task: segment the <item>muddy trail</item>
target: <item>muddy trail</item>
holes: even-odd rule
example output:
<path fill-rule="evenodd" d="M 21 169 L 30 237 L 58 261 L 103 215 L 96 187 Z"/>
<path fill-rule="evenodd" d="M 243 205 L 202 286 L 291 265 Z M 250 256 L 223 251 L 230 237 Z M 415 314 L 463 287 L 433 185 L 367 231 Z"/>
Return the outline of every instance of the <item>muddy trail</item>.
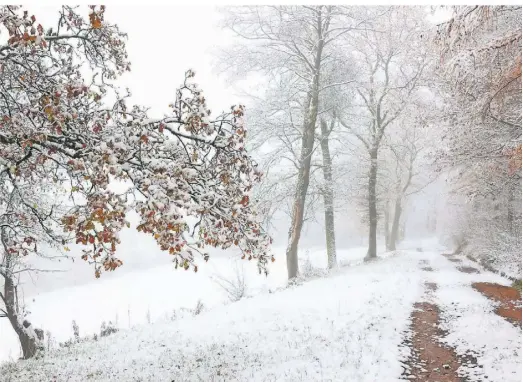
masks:
<path fill-rule="evenodd" d="M 443 345 L 439 340 L 447 334 L 439 328 L 440 320 L 440 311 L 438 306 L 432 303 L 426 302 L 419 302 L 414 305 L 414 310 L 411 315 L 411 322 L 410 329 L 412 334 L 411 338 L 405 340 L 403 344 L 409 347 L 411 355 L 404 364 L 404 371 L 402 377 L 407 380 L 414 380 L 432 382 L 462 382 L 467 381 L 458 375 L 458 369 L 461 365 L 460 360 L 455 351 L 450 347 Z M 426 289 L 428 296 L 436 290 L 438 286 L 434 283 L 425 283 Z M 427 267 L 422 267 L 424 271 L 431 272 L 433 268 Z"/>
<path fill-rule="evenodd" d="M 521 296 L 520 292 L 516 288 L 490 283 L 473 283 L 472 287 L 488 298 L 500 304 L 494 312 L 514 325 L 521 328 L 522 324 L 522 319 Z"/>
<path fill-rule="evenodd" d="M 432 302 L 432 297 L 439 287 L 435 282 L 425 282 L 426 293 L 422 300 L 414 305 L 414 309 L 411 315 L 410 336 L 403 341 L 403 345 L 409 348 L 410 356 L 403 364 L 404 371 L 401 377 L 406 380 L 414 380 L 430 382 L 465 382 L 470 380 L 458 371 L 462 365 L 468 368 L 483 367 L 478 365 L 472 351 L 465 355 L 458 355 L 455 349 L 441 342 L 449 333 L 441 330 L 441 314 L 440 307 Z M 521 328 L 522 313 L 521 308 L 521 295 L 518 289 L 498 284 L 483 282 L 474 282 L 469 286 L 498 305 L 494 312 L 512 324 Z M 452 263 L 458 271 L 468 274 L 480 274 L 483 270 L 464 264 L 460 257 L 449 254 L 443 254 Z M 422 271 L 430 273 L 434 271 L 433 267 L 424 260 L 420 260 L 419 265 Z"/>
<path fill-rule="evenodd" d="M 517 289 L 513 287 L 492 283 L 482 282 L 471 283 L 472 288 L 479 292 L 492 301 L 499 305 L 494 312 L 512 324 L 521 328 L 522 326 L 522 309 L 521 292 Z M 471 274 L 471 273 L 478 274 L 481 272 L 479 269 L 468 266 L 458 266 L 457 268 L 460 272 Z M 455 255 L 444 255 L 449 260 L 458 264 L 463 261 Z"/>

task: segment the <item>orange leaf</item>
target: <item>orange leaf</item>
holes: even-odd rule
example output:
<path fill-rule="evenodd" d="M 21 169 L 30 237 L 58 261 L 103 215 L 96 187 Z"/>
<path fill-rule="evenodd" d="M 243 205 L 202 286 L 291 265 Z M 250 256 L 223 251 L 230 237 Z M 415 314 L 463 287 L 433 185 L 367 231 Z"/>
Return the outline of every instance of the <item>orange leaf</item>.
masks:
<path fill-rule="evenodd" d="M 102 27 L 102 25 L 101 20 L 97 14 L 93 12 L 89 16 L 91 25 L 94 29 L 98 29 Z"/>

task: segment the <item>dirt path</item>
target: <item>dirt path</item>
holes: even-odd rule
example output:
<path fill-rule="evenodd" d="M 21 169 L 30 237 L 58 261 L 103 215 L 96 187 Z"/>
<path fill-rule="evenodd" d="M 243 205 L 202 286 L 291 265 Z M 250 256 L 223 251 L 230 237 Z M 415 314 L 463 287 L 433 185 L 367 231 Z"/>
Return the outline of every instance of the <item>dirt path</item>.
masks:
<path fill-rule="evenodd" d="M 414 305 L 414 310 L 411 316 L 411 324 L 410 328 L 413 334 L 411 338 L 404 341 L 404 344 L 410 348 L 411 352 L 411 356 L 404 364 L 404 372 L 402 376 L 404 379 L 431 382 L 462 382 L 464 380 L 458 376 L 457 370 L 461 365 L 458 357 L 453 349 L 443 345 L 438 339 L 443 337 L 445 333 L 439 329 L 440 313 L 438 306 L 428 302 L 419 302 Z M 437 285 L 433 283 L 427 283 L 426 287 L 429 294 L 437 289 Z M 426 267 L 422 270 L 429 271 L 433 270 Z"/>
<path fill-rule="evenodd" d="M 515 288 L 493 283 L 479 282 L 472 284 L 472 288 L 478 291 L 491 300 L 500 304 L 494 312 L 516 326 L 522 327 L 522 307 L 521 293 Z M 474 273 L 479 274 L 481 270 L 468 266 L 458 266 L 457 269 L 462 272 L 467 273 Z M 449 254 L 443 254 L 447 259 L 455 263 L 462 263 L 461 259 L 455 255 Z"/>
<path fill-rule="evenodd" d="M 513 324 L 513 325 L 521 327 L 522 325 L 521 293 L 515 288 L 491 283 L 482 283 L 473 283 L 472 287 L 488 298 L 500 304 L 495 312 L 497 314 Z"/>

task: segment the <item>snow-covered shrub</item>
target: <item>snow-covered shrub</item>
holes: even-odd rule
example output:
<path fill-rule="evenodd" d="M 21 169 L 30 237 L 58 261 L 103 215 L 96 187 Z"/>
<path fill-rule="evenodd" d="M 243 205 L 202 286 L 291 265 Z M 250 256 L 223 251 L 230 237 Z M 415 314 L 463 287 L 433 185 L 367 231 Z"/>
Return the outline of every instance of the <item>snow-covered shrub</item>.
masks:
<path fill-rule="evenodd" d="M 50 331 L 46 331 L 45 334 L 47 349 L 47 351 L 50 351 L 53 347 L 54 349 L 55 344 L 55 340 Z"/>
<path fill-rule="evenodd" d="M 170 317 L 171 321 L 175 321 L 179 319 L 183 319 L 183 318 L 192 316 L 196 315 L 195 312 L 198 307 L 198 303 L 202 301 L 198 301 L 196 308 L 194 310 L 183 307 L 177 309 L 173 309 L 172 313 Z M 203 309 L 203 304 L 201 304 L 201 309 Z"/>
<path fill-rule="evenodd" d="M 447 238 L 447 244 L 452 248 L 454 253 L 462 253 L 471 259 L 480 263 L 490 270 L 510 277 L 514 279 L 521 278 L 521 252 L 522 248 L 521 235 L 521 206 L 507 201 L 509 198 L 500 193 L 495 197 L 487 198 L 479 196 L 468 200 L 458 196 L 453 196 L 456 208 L 448 215 L 443 236 Z M 519 195 L 516 199 L 520 199 Z"/>
<path fill-rule="evenodd" d="M 193 315 L 199 315 L 204 309 L 204 305 L 201 300 L 198 300 L 195 309 L 193 311 Z"/>
<path fill-rule="evenodd" d="M 478 253 L 481 260 L 482 260 L 496 269 L 509 275 L 515 277 L 521 276 L 521 235 L 515 236 L 505 232 L 500 232 L 491 239 L 490 245 L 484 244 L 483 250 Z"/>
<path fill-rule="evenodd" d="M 308 255 L 302 263 L 300 269 L 300 273 L 301 277 L 305 279 L 319 277 L 323 277 L 327 275 L 327 270 L 322 268 L 316 267 L 311 263 L 309 256 Z"/>
<path fill-rule="evenodd" d="M 100 337 L 105 337 L 117 332 L 118 330 L 114 324 L 110 321 L 106 324 L 105 320 L 103 323 L 102 321 L 100 332 Z"/>
<path fill-rule="evenodd" d="M 150 308 L 148 307 L 146 314 L 146 320 L 148 324 L 151 324 L 151 319 Z"/>
<path fill-rule="evenodd" d="M 59 345 L 60 348 L 68 348 L 72 346 L 76 343 L 74 339 L 72 338 L 69 339 L 63 342 L 60 342 Z"/>
<path fill-rule="evenodd" d="M 76 342 L 80 342 L 80 336 L 79 327 L 74 319 L 72 322 L 73 332 Z"/>
<path fill-rule="evenodd" d="M 240 261 L 235 261 L 233 268 L 233 275 L 230 277 L 223 276 L 216 273 L 212 278 L 213 282 L 226 292 L 228 299 L 232 302 L 236 302 L 246 296 L 247 286 L 245 278 L 245 271 L 243 265 L 238 262 Z"/>
<path fill-rule="evenodd" d="M 72 322 L 73 336 L 67 340 L 58 344 L 59 348 L 68 348 L 80 343 L 91 341 L 97 341 L 99 336 L 96 332 L 93 336 L 89 336 L 81 337 L 79 327 L 79 326 L 74 319 Z M 117 331 L 118 330 L 110 321 L 108 326 L 103 321 L 101 328 L 101 332 L 108 333 L 107 335 L 112 334 L 111 330 Z M 48 350 L 54 348 L 54 339 L 51 339 L 51 333 L 46 331 L 47 341 L 47 346 Z"/>

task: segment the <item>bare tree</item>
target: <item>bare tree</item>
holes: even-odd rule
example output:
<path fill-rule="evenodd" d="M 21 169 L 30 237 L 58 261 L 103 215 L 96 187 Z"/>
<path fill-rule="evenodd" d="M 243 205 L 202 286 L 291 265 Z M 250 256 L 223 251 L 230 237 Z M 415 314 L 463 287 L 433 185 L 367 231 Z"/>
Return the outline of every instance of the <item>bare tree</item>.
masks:
<path fill-rule="evenodd" d="M 418 28 L 420 24 L 419 9 L 393 8 L 386 9 L 375 8 L 368 11 L 377 14 L 370 23 L 371 27 L 367 30 L 355 34 L 347 44 L 351 46 L 353 59 L 359 63 L 360 75 L 356 84 L 357 102 L 351 111 L 340 111 L 338 121 L 358 139 L 367 151 L 370 161 L 368 176 L 369 246 L 366 260 L 376 259 L 377 253 L 376 237 L 378 220 L 376 191 L 378 171 L 378 155 L 381 143 L 388 126 L 398 118 L 415 96 L 421 75 L 426 64 L 419 37 Z M 417 57 L 416 61 L 411 59 Z"/>
<path fill-rule="evenodd" d="M 322 94 L 330 88 L 337 87 L 352 81 L 349 77 L 342 82 L 327 82 L 326 73 L 333 69 L 336 56 L 335 42 L 360 23 L 354 21 L 352 10 L 344 7 L 324 6 L 272 7 L 246 7 L 227 9 L 225 25 L 244 41 L 251 44 L 235 44 L 222 55 L 222 61 L 226 63 L 226 69 L 236 72 L 241 62 L 245 71 L 259 71 L 275 81 L 283 84 L 291 91 L 283 92 L 289 95 L 286 102 L 281 103 L 276 113 L 280 117 L 287 114 L 288 127 L 277 134 L 297 172 L 294 178 L 294 195 L 291 210 L 291 223 L 286 254 L 289 280 L 298 275 L 297 253 L 307 205 L 306 201 L 311 181 L 311 171 L 314 153 L 321 144 L 316 144 L 316 130 L 322 102 Z M 331 234 L 332 238 L 335 232 L 329 227 Z M 332 218 L 329 224 L 333 224 Z"/>
<path fill-rule="evenodd" d="M 430 133 L 434 126 L 428 126 L 428 120 L 423 118 L 424 110 L 421 104 L 414 104 L 412 114 L 406 113 L 391 127 L 391 131 L 385 142 L 382 161 L 385 173 L 381 182 L 385 190 L 383 197 L 384 207 L 386 248 L 390 251 L 395 250 L 400 237 L 400 224 L 406 200 L 409 196 L 419 192 L 436 180 L 437 176 L 429 167 L 429 139 L 435 135 Z"/>

